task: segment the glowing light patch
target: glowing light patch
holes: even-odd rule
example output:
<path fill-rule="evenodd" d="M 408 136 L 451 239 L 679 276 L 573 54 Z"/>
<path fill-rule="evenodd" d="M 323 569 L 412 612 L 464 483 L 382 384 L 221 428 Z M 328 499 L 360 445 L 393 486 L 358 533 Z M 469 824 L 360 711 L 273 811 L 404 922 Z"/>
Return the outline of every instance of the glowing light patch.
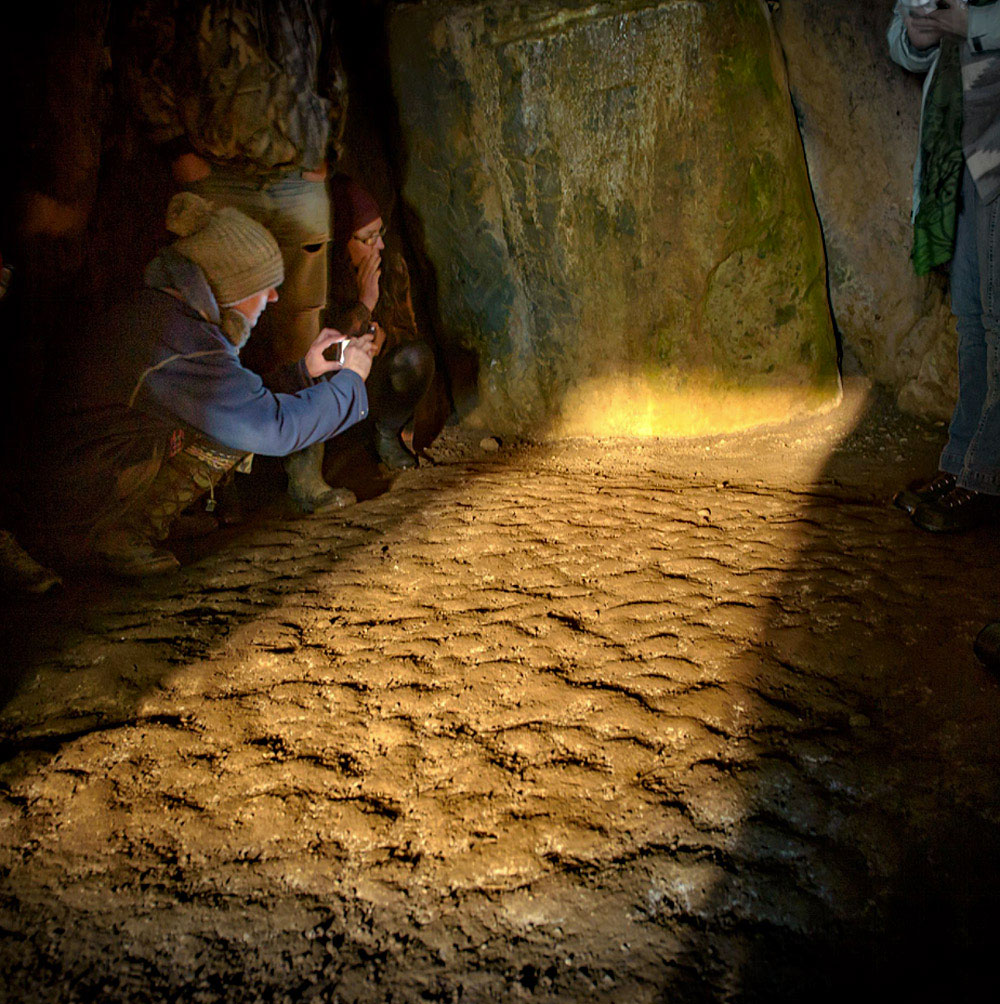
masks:
<path fill-rule="evenodd" d="M 725 382 L 714 376 L 687 375 L 681 380 L 658 376 L 603 376 L 585 382 L 567 391 L 560 419 L 551 432 L 558 436 L 694 436 L 733 432 L 758 426 L 779 423 L 799 415 L 826 411 L 840 404 L 842 396 L 839 380 L 831 387 L 819 387 L 789 382 L 772 385 L 740 385 Z"/>

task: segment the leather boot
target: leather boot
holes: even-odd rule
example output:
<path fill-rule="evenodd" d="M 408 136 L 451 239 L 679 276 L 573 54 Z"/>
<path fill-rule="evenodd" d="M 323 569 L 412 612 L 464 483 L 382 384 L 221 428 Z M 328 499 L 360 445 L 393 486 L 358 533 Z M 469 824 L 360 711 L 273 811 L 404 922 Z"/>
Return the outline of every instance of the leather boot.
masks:
<path fill-rule="evenodd" d="M 322 474 L 322 467 L 324 452 L 324 443 L 319 443 L 286 457 L 284 465 L 288 478 L 288 493 L 296 507 L 303 513 L 309 513 L 352 505 L 357 501 L 353 492 L 343 488 L 333 488 L 324 481 Z"/>
<path fill-rule="evenodd" d="M 401 438 L 401 430 L 386 428 L 376 422 L 375 431 L 375 442 L 378 453 L 381 459 L 389 468 L 398 470 L 418 467 L 417 457 L 406 447 Z"/>
<path fill-rule="evenodd" d="M 107 572 L 123 578 L 145 578 L 175 571 L 181 567 L 176 557 L 168 550 L 155 546 L 150 537 L 137 527 L 119 524 L 104 529 L 93 539 L 92 550 L 101 560 Z"/>

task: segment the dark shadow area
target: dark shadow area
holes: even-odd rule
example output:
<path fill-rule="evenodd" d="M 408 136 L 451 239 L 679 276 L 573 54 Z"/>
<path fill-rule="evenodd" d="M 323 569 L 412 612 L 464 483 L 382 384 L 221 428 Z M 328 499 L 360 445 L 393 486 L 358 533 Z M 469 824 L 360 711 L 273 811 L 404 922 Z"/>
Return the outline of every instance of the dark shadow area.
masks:
<path fill-rule="evenodd" d="M 936 469 L 942 431 L 903 415 L 880 393 L 810 486 L 769 485 L 787 531 L 800 538 L 793 563 L 782 569 L 763 624 L 739 661 L 739 702 L 747 725 L 726 735 L 723 754 L 697 764 L 719 783 L 738 787 L 741 817 L 728 834 L 707 835 L 707 856 L 717 877 L 698 908 L 687 914 L 682 900 L 667 903 L 661 922 L 691 944 L 661 1001 L 841 1002 L 855 999 L 975 1002 L 991 983 L 996 908 L 1000 900 L 1000 773 L 1000 685 L 973 656 L 973 639 L 1000 604 L 1000 585 L 994 572 L 1000 549 L 995 525 L 963 535 L 932 535 L 918 529 L 889 500 L 908 478 Z M 726 490 L 749 497 L 755 489 L 735 482 Z"/>

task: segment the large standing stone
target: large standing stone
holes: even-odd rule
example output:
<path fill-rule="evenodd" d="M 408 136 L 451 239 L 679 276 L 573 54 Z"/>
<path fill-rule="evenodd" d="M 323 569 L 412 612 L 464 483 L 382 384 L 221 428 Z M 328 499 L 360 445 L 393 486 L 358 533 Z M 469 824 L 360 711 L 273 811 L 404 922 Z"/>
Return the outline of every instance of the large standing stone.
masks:
<path fill-rule="evenodd" d="M 956 390 L 955 333 L 941 277 L 917 278 L 910 263 L 912 170 L 917 144 L 921 80 L 890 62 L 885 34 L 891 14 L 891 3 L 859 3 L 855 0 L 798 0 L 781 4 L 774 21 L 787 58 L 789 77 L 827 246 L 832 304 L 845 343 L 856 353 L 868 373 L 897 392 L 900 405 L 906 410 L 938 418 L 950 413 Z"/>
<path fill-rule="evenodd" d="M 518 3 L 432 0 L 396 8 L 390 21 L 390 56 L 405 143 L 404 195 L 421 220 L 428 257 L 436 269 L 443 338 L 479 353 L 478 418 L 496 429 L 519 432 L 642 433 L 704 432 L 752 424 L 837 400 L 839 385 L 821 239 L 781 61 L 761 0 Z"/>

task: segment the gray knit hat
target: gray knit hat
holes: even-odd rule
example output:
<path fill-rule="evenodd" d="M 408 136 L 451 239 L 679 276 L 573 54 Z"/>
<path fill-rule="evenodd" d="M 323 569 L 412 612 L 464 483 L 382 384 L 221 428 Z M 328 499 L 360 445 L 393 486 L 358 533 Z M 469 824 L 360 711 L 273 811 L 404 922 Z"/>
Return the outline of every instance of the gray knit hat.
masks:
<path fill-rule="evenodd" d="M 217 208 L 210 202 L 190 192 L 182 192 L 173 196 L 167 208 L 166 228 L 180 238 L 171 246 L 180 254 L 197 264 L 203 271 L 220 307 L 227 307 L 256 294 L 279 285 L 284 280 L 284 267 L 279 247 L 271 233 L 263 226 L 235 208 L 227 207 Z"/>

